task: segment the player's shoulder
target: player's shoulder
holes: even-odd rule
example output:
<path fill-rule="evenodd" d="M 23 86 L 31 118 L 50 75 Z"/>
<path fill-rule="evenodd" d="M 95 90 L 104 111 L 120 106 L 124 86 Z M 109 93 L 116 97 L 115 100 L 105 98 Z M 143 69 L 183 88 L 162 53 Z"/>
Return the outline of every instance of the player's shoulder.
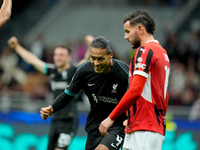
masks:
<path fill-rule="evenodd" d="M 121 60 L 117 59 L 113 59 L 114 62 L 116 62 L 116 64 L 128 67 L 130 66 L 125 62 Z"/>
<path fill-rule="evenodd" d="M 115 64 L 116 65 L 120 67 L 118 68 L 120 68 L 126 72 L 128 72 L 129 68 L 129 65 L 125 62 L 121 60 L 115 59 L 113 59 L 113 61 Z"/>
<path fill-rule="evenodd" d="M 79 66 L 78 66 L 76 71 L 79 72 L 86 72 L 93 69 L 92 65 L 90 61 L 91 60 L 89 60 L 85 62 Z"/>

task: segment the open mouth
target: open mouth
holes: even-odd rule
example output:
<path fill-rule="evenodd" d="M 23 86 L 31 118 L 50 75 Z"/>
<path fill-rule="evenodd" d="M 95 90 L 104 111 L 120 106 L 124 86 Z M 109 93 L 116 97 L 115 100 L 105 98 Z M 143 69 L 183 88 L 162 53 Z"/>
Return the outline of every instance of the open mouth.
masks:
<path fill-rule="evenodd" d="M 102 69 L 100 68 L 95 68 L 95 70 L 100 71 Z"/>
<path fill-rule="evenodd" d="M 103 69 L 100 67 L 95 67 L 96 72 L 97 71 L 101 71 Z"/>

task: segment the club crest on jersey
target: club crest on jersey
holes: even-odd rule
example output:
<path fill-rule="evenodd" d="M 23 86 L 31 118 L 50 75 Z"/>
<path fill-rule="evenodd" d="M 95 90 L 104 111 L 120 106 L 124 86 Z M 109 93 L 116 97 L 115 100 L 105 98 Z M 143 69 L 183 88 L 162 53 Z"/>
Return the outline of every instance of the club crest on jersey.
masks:
<path fill-rule="evenodd" d="M 140 49 L 144 54 L 147 49 L 140 48 Z"/>
<path fill-rule="evenodd" d="M 113 84 L 112 88 L 113 88 L 111 92 L 112 93 L 117 93 L 117 88 L 118 84 Z"/>
<path fill-rule="evenodd" d="M 142 57 L 138 57 L 137 60 L 139 62 L 143 61 Z"/>

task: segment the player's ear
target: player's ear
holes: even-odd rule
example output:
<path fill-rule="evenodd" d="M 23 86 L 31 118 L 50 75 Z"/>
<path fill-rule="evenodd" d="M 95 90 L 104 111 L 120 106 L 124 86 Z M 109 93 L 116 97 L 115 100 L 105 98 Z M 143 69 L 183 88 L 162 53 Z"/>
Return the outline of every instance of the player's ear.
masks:
<path fill-rule="evenodd" d="M 143 33 L 144 27 L 144 25 L 143 27 L 140 23 L 137 27 L 138 33 L 141 34 Z"/>
<path fill-rule="evenodd" d="M 113 56 L 113 51 L 111 51 L 109 55 L 111 59 Z"/>

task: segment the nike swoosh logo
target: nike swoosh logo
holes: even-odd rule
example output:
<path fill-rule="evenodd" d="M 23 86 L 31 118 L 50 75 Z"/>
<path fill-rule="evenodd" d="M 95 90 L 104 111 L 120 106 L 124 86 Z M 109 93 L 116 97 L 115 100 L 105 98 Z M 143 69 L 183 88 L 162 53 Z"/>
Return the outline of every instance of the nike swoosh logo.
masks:
<path fill-rule="evenodd" d="M 88 86 L 94 86 L 96 84 L 89 84 L 88 82 Z"/>
<path fill-rule="evenodd" d="M 115 148 L 115 149 L 119 149 L 112 143 L 111 142 L 111 146 Z"/>

